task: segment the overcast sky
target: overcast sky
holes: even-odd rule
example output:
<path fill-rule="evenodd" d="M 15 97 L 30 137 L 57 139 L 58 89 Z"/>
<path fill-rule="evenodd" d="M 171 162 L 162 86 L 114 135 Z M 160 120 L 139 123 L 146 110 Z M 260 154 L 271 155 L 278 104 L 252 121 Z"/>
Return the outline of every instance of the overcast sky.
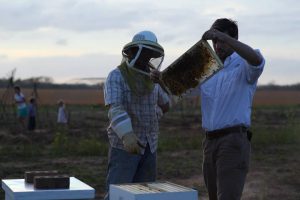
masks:
<path fill-rule="evenodd" d="M 59 82 L 69 81 L 76 78 L 99 77 L 106 77 L 108 73 L 121 62 L 121 51 L 124 45 L 129 42 L 134 34 L 142 30 L 150 30 L 156 33 L 160 44 L 165 48 L 165 59 L 162 69 L 167 66 L 200 39 L 202 35 L 217 18 L 224 17 L 231 18 L 238 21 L 240 36 L 240 40 L 255 48 L 260 49 L 266 60 L 265 70 L 259 80 L 259 84 L 292 84 L 300 82 L 300 1 L 296 0 L 213 0 L 161 0 L 157 1 L 141 0 L 0 0 L 0 78 L 7 77 L 11 70 L 17 67 L 16 78 L 27 78 L 37 76 L 48 76 Z"/>

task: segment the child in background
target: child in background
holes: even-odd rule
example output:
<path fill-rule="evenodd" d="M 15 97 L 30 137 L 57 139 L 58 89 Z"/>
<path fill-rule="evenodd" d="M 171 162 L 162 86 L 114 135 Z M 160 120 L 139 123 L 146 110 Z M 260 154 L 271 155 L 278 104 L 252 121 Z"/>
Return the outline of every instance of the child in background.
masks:
<path fill-rule="evenodd" d="M 35 99 L 33 97 L 30 99 L 30 103 L 28 107 L 29 114 L 28 123 L 28 130 L 32 131 L 35 130 L 36 126 L 36 108 Z"/>
<path fill-rule="evenodd" d="M 15 86 L 14 88 L 15 92 L 14 98 L 17 106 L 17 116 L 21 124 L 23 129 L 25 130 L 25 121 L 27 117 L 28 113 L 26 102 L 26 101 L 25 97 L 21 91 L 21 88 L 19 86 Z"/>
<path fill-rule="evenodd" d="M 63 100 L 59 100 L 58 103 L 58 112 L 57 123 L 62 124 L 67 124 L 68 120 L 67 119 L 67 115 L 64 101 Z"/>

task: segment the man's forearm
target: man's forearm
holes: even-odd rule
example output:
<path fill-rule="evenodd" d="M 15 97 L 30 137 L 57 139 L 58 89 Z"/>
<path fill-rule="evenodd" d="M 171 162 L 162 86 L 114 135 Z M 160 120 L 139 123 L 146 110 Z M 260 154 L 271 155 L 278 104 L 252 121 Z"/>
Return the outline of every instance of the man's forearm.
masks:
<path fill-rule="evenodd" d="M 228 43 L 227 44 L 250 64 L 254 66 L 257 66 L 261 64 L 262 60 L 261 56 L 256 53 L 254 49 L 253 49 L 249 46 L 229 36 L 227 36 L 224 42 Z"/>

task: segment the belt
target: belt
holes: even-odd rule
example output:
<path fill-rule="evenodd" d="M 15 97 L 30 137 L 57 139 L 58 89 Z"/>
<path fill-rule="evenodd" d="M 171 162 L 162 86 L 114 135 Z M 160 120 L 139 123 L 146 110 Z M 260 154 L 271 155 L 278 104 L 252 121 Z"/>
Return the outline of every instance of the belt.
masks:
<path fill-rule="evenodd" d="M 232 126 L 234 127 L 222 128 L 224 129 L 219 129 L 212 131 L 208 131 L 205 133 L 208 140 L 209 138 L 209 140 L 225 136 L 226 135 L 232 133 L 246 133 L 248 130 L 248 128 L 244 126 Z"/>

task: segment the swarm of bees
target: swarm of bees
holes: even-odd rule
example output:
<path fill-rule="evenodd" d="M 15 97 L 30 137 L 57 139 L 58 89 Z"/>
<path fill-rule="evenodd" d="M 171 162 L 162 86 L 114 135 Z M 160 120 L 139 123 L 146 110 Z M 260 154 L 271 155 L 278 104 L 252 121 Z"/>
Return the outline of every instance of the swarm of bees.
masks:
<path fill-rule="evenodd" d="M 164 84 L 173 95 L 180 96 L 184 93 L 190 89 L 197 87 L 201 83 L 202 83 L 222 68 L 223 64 L 207 42 L 208 41 L 201 40 L 198 42 L 176 60 L 162 72 L 162 80 Z"/>

